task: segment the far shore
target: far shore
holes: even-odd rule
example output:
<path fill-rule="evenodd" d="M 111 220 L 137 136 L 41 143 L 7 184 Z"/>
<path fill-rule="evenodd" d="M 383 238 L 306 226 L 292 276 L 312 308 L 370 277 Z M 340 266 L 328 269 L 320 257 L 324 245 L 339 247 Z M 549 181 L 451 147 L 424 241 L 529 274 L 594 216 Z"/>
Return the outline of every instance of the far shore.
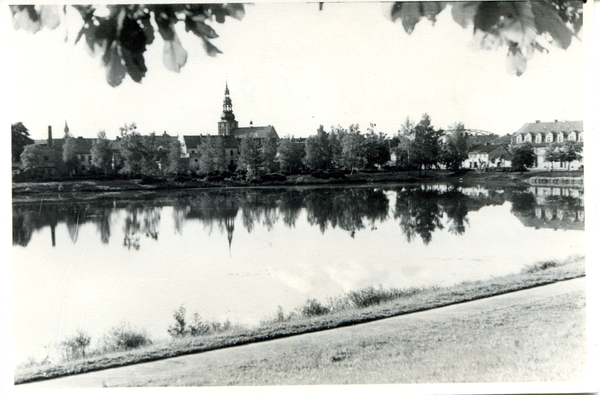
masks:
<path fill-rule="evenodd" d="M 184 179 L 147 177 L 126 179 L 76 179 L 60 181 L 12 182 L 12 203 L 42 200 L 49 201 L 69 199 L 107 197 L 119 192 L 142 192 L 142 196 L 147 192 L 192 189 L 213 189 L 283 187 L 368 186 L 412 185 L 423 183 L 448 183 L 465 187 L 474 186 L 484 186 L 490 188 L 521 187 L 531 186 L 530 179 L 537 178 L 548 182 L 548 186 L 568 186 L 583 187 L 581 182 L 573 184 L 571 179 L 583 179 L 583 171 L 561 171 L 491 172 L 465 170 L 458 172 L 446 170 L 423 170 L 419 176 L 419 171 L 385 172 L 357 172 L 347 175 L 343 178 L 316 178 L 310 175 L 290 175 L 283 181 L 254 181 L 250 182 L 231 179 L 212 181 L 206 179 L 190 178 Z M 566 183 L 561 183 L 559 179 L 565 179 Z"/>

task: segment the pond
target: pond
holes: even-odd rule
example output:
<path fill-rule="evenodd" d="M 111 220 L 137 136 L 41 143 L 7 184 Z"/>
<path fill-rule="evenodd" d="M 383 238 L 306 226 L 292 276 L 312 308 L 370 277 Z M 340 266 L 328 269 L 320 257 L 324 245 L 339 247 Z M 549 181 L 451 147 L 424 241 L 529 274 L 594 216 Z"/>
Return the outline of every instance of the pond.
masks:
<path fill-rule="evenodd" d="M 400 288 L 440 286 L 512 273 L 543 259 L 562 259 L 584 252 L 584 213 L 582 189 L 535 186 L 527 189 L 492 190 L 480 187 L 464 188 L 445 184 L 412 186 L 211 190 L 193 190 L 158 193 L 150 199 L 122 194 L 105 200 L 13 203 L 13 244 L 15 355 L 17 364 L 32 356 L 39 360 L 80 329 L 92 336 L 92 345 L 111 328 L 123 324 L 145 330 L 152 339 L 168 338 L 167 329 L 173 322 L 173 311 L 183 304 L 190 314 L 196 311 L 204 319 L 252 325 L 275 314 L 279 306 L 290 312 L 311 297 L 323 301 L 367 286 Z"/>

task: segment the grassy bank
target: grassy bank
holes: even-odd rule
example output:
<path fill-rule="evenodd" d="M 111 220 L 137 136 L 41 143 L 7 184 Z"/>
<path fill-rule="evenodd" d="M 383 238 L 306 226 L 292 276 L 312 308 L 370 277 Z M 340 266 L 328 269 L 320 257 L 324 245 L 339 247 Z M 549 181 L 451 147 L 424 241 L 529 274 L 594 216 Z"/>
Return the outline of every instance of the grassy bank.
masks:
<path fill-rule="evenodd" d="M 129 351 L 90 356 L 83 359 L 62 363 L 28 367 L 16 370 L 15 383 L 24 383 L 138 363 L 146 362 L 222 348 L 274 339 L 361 323 L 408 313 L 421 311 L 502 294 L 568 279 L 585 276 L 585 264 L 583 256 L 562 262 L 540 262 L 518 273 L 482 281 L 462 283 L 451 287 L 402 290 L 388 290 L 371 288 L 355 291 L 326 302 L 310 300 L 304 305 L 291 312 L 278 311 L 273 317 L 265 319 L 259 327 L 253 328 L 233 327 L 226 331 L 204 331 L 202 335 L 178 337 L 168 342 L 156 343 Z"/>
<path fill-rule="evenodd" d="M 62 200 L 76 198 L 91 198 L 111 196 L 119 192 L 133 192 L 140 193 L 164 190 L 172 190 L 196 188 L 240 188 L 272 186 L 312 186 L 335 185 L 377 185 L 434 182 L 445 182 L 456 183 L 466 186 L 481 185 L 500 188 L 512 186 L 527 186 L 527 180 L 532 177 L 545 178 L 573 178 L 582 177 L 583 173 L 579 171 L 561 172 L 534 171 L 522 173 L 504 173 L 465 171 L 458 173 L 445 170 L 432 170 L 420 176 L 417 171 L 393 172 L 380 172 L 364 173 L 358 172 L 340 179 L 325 179 L 315 178 L 309 175 L 300 175 L 288 176 L 285 181 L 279 181 L 249 182 L 230 179 L 219 181 L 212 181 L 198 179 L 179 182 L 174 179 L 165 178 L 146 182 L 142 179 L 88 180 L 57 181 L 45 182 L 16 182 L 12 184 L 12 192 L 13 200 Z"/>

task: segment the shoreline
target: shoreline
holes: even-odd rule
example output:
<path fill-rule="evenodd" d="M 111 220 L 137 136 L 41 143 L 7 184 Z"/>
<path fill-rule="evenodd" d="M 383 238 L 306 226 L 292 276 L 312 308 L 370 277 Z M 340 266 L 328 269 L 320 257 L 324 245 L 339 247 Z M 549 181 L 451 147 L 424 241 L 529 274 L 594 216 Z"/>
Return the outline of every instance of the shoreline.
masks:
<path fill-rule="evenodd" d="M 583 172 L 579 171 L 564 172 L 532 171 L 521 173 L 504 173 L 468 171 L 463 173 L 453 173 L 449 171 L 431 170 L 425 175 L 418 176 L 416 171 L 400 172 L 355 173 L 342 179 L 318 179 L 309 175 L 291 176 L 285 181 L 245 182 L 230 180 L 211 182 L 203 180 L 196 180 L 180 183 L 168 178 L 161 179 L 153 183 L 144 183 L 142 179 L 93 180 L 89 179 L 41 182 L 28 182 L 12 183 L 12 203 L 43 201 L 61 201 L 77 199 L 87 200 L 100 199 L 123 193 L 131 192 L 140 195 L 167 192 L 202 190 L 224 190 L 285 188 L 354 187 L 380 187 L 414 185 L 422 183 L 446 183 L 469 187 L 481 185 L 493 188 L 543 186 L 583 188 L 582 184 L 573 183 L 571 179 L 583 179 Z M 555 183 L 529 183 L 528 180 L 533 178 L 544 180 L 564 178 L 570 182 L 565 184 Z"/>
<path fill-rule="evenodd" d="M 578 257 L 564 262 L 539 262 L 518 273 L 479 281 L 463 283 L 444 288 L 432 287 L 416 291 L 400 292 L 400 296 L 394 299 L 376 302 L 365 307 L 342 308 L 329 308 L 306 314 L 277 314 L 256 328 L 237 328 L 233 331 L 201 336 L 187 336 L 141 348 L 108 355 L 97 355 L 69 362 L 23 368 L 16 368 L 15 373 L 14 384 L 21 384 L 141 363 L 161 360 L 173 357 L 277 339 L 308 333 L 349 326 L 383 319 L 492 297 L 585 276 L 585 257 Z M 303 306 L 295 311 L 301 313 Z M 308 301 L 310 305 L 317 301 Z"/>

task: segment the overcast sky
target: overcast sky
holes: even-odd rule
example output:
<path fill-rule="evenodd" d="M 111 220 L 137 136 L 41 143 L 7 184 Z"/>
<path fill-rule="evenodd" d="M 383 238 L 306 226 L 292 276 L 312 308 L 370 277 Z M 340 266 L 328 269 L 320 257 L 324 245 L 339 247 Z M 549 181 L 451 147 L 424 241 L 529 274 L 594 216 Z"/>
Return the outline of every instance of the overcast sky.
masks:
<path fill-rule="evenodd" d="M 82 39 L 76 46 L 72 43 L 82 23 L 74 9 L 69 11 L 72 16 L 54 31 L 44 30 L 34 34 L 14 30 L 5 24 L 11 49 L 9 60 L 10 90 L 9 111 L 11 123 L 22 121 L 28 127 L 33 138 L 46 138 L 47 125 L 53 125 L 55 137 L 61 137 L 66 119 L 73 136 L 94 137 L 103 130 L 111 138 L 116 137 L 122 124 L 135 122 L 142 133 L 166 131 L 172 135 L 216 134 L 221 112 L 225 81 L 229 84 L 234 112 L 241 126 L 274 125 L 280 136 L 309 136 L 323 123 L 328 131 L 332 125 L 359 123 L 363 132 L 373 122 L 378 130 L 393 136 L 407 116 L 417 121 L 425 111 L 431 115 L 434 125 L 442 128 L 459 121 L 468 127 L 503 134 L 515 132 L 524 122 L 583 119 L 583 73 L 579 72 L 583 59 L 583 45 L 575 39 L 568 51 L 552 48 L 549 54 L 536 53 L 521 77 L 509 75 L 505 68 L 506 50 L 492 51 L 474 50 L 471 45 L 472 32 L 462 28 L 452 20 L 449 7 L 441 13 L 435 26 L 423 19 L 411 35 L 405 33 L 401 24 L 387 20 L 379 3 L 340 4 L 326 3 L 320 12 L 317 3 L 267 4 L 246 5 L 246 14 L 242 21 L 228 19 L 225 24 L 212 23 L 220 37 L 212 41 L 224 53 L 213 58 L 205 54 L 199 39 L 178 26 L 179 36 L 188 53 L 188 61 L 179 74 L 166 70 L 162 63 L 162 40 L 158 34 L 146 54 L 148 73 L 140 85 L 127 77 L 121 86 L 114 88 L 107 84 L 99 56 L 91 57 Z M 8 7 L 2 6 L 3 20 L 10 18 Z"/>

